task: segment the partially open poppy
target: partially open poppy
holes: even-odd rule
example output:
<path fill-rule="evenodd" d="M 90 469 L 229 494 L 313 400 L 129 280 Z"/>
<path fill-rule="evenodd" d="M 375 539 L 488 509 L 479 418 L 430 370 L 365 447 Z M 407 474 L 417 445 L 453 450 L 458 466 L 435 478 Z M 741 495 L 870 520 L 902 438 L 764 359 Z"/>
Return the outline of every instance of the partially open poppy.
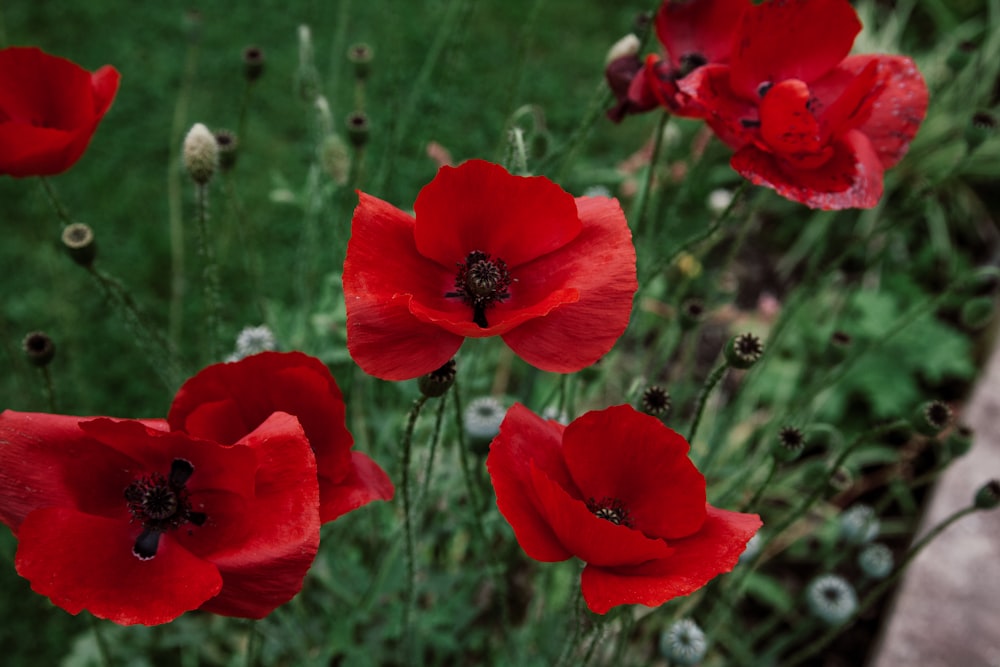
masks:
<path fill-rule="evenodd" d="M 602 197 L 574 197 L 544 177 L 515 177 L 498 165 L 473 159 L 457 167 L 442 167 L 433 181 L 422 189 L 414 205 L 415 217 L 365 193 L 359 193 L 343 274 L 347 316 L 347 344 L 354 361 L 369 374 L 388 380 L 411 379 L 435 370 L 452 358 L 466 337 L 500 336 L 518 356 L 541 370 L 575 373 L 607 353 L 626 328 L 637 284 L 635 251 L 624 215 L 616 200 Z"/>
<path fill-rule="evenodd" d="M 160 625 L 194 608 L 225 615 L 259 618 L 291 599 L 299 590 L 318 549 L 320 527 L 315 459 L 300 424 L 289 414 L 276 413 L 231 446 L 168 431 L 165 422 L 76 417 L 6 411 L 0 414 L 0 519 L 19 538 L 15 566 L 36 592 L 48 596 L 54 604 L 75 615 L 85 608 L 97 616 L 122 624 Z"/>
<path fill-rule="evenodd" d="M 115 68 L 105 65 L 92 74 L 68 60 L 50 55 L 35 47 L 13 47 L 0 50 L 0 173 L 18 177 L 53 175 L 66 171 L 80 158 L 87 147 L 99 123 L 111 105 L 118 88 L 120 76 Z"/>
<path fill-rule="evenodd" d="M 168 421 L 172 429 L 186 432 L 192 436 L 227 443 L 236 443 L 278 411 L 290 413 L 299 419 L 315 455 L 319 478 L 321 520 L 325 523 L 374 500 L 388 500 L 393 497 L 394 487 L 385 472 L 367 455 L 352 450 L 353 439 L 345 424 L 345 407 L 341 392 L 329 370 L 320 360 L 299 352 L 273 352 L 267 351 L 234 362 L 210 365 L 190 379 L 180 388 L 170 408 Z"/>
<path fill-rule="evenodd" d="M 847 56 L 862 25 L 848 0 L 789 0 L 782 2 L 770 1 L 747 9 L 738 28 L 729 64 L 706 65 L 677 83 L 682 91 L 707 112 L 706 120 L 720 138 L 736 150 L 731 162 L 733 168 L 756 184 L 774 188 L 780 195 L 818 209 L 873 208 L 883 193 L 883 171 L 901 160 L 925 115 L 928 101 L 927 86 L 912 60 L 902 56 L 876 55 Z"/>
<path fill-rule="evenodd" d="M 530 557 L 544 562 L 561 561 L 575 556 L 586 562 L 581 582 L 584 599 L 593 612 L 602 614 L 621 604 L 659 605 L 675 597 L 690 594 L 721 573 L 730 571 L 761 523 L 758 516 L 717 509 L 706 503 L 706 481 L 688 457 L 689 443 L 658 420 L 624 405 L 587 413 L 566 426 L 543 419 L 518 403 L 511 408 L 490 448 L 487 465 L 496 494 L 498 508 L 510 524 L 521 547 Z"/>

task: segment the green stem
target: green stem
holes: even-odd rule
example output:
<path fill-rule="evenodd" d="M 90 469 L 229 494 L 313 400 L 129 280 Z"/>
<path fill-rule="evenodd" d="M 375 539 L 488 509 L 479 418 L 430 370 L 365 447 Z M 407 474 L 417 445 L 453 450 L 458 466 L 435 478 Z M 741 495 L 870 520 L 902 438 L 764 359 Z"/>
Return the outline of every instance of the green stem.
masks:
<path fill-rule="evenodd" d="M 567 142 L 556 155 L 561 154 L 561 160 L 555 170 L 555 181 L 560 182 L 564 181 L 569 168 L 575 161 L 575 155 L 587 138 L 593 126 L 610 104 L 613 97 L 612 93 L 602 77 L 594 92 L 583 116 Z"/>
<path fill-rule="evenodd" d="M 705 382 L 698 397 L 692 422 L 689 428 L 687 438 L 688 442 L 692 443 L 697 432 L 709 395 L 728 369 L 728 364 L 724 362 L 714 369 Z"/>
<path fill-rule="evenodd" d="M 402 443 L 402 464 L 401 493 L 403 498 L 405 559 L 407 576 L 405 597 L 403 609 L 403 640 L 401 645 L 406 655 L 410 654 L 410 644 L 412 640 L 412 612 L 415 605 L 416 593 L 415 548 L 412 519 L 410 476 L 412 441 L 416 423 L 422 408 L 429 398 L 422 396 L 415 400 L 409 413 Z"/>
<path fill-rule="evenodd" d="M 213 363 L 221 360 L 222 356 L 221 314 L 221 302 L 218 269 L 214 254 L 214 250 L 209 235 L 207 222 L 208 212 L 208 184 L 196 184 L 197 231 L 199 254 L 203 265 L 202 284 L 207 319 L 210 359 Z"/>
<path fill-rule="evenodd" d="M 100 661 L 103 667 L 112 667 L 113 663 L 111 659 L 110 649 L 100 627 L 100 621 L 91 614 L 87 614 L 95 640 Z"/>
<path fill-rule="evenodd" d="M 73 221 L 68 211 L 62 203 L 48 179 L 45 177 L 39 177 L 39 180 L 50 202 L 54 208 L 57 215 L 64 226 L 72 224 Z"/>
<path fill-rule="evenodd" d="M 426 498 L 429 492 L 433 470 L 433 466 L 437 447 L 440 441 L 441 429 L 448 397 L 448 393 L 445 393 L 439 402 L 435 420 L 434 429 L 430 445 L 427 462 L 425 467 L 423 488 L 420 495 L 422 499 Z"/>
<path fill-rule="evenodd" d="M 665 111 L 661 113 L 656 126 L 653 141 L 653 147 L 645 179 L 642 188 L 639 192 L 636 204 L 636 211 L 633 217 L 633 230 L 636 235 L 640 234 L 645 228 L 645 221 L 647 213 L 657 166 L 662 151 L 664 131 L 671 117 L 669 112 Z"/>
<path fill-rule="evenodd" d="M 257 622 L 251 618 L 248 622 L 248 631 L 244 666 L 251 667 L 256 663 L 256 654 L 260 639 L 260 635 L 257 631 Z"/>
<path fill-rule="evenodd" d="M 763 483 L 758 488 L 754 495 L 751 499 L 740 511 L 745 513 L 753 510 L 756 506 L 766 489 L 770 484 L 773 479 L 778 468 L 777 458 L 772 457 L 770 461 L 770 467 L 767 475 Z"/>
<path fill-rule="evenodd" d="M 43 383 L 44 391 L 49 409 L 52 413 L 57 413 L 57 411 L 55 395 L 51 372 L 48 366 L 42 366 L 39 369 L 43 379 Z"/>

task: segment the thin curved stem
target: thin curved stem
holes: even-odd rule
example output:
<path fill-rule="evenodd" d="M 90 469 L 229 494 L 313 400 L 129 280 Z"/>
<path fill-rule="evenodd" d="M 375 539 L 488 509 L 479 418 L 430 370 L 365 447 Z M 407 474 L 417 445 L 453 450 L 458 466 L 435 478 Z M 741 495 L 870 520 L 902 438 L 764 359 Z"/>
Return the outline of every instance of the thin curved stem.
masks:
<path fill-rule="evenodd" d="M 429 398 L 421 395 L 414 403 L 409 413 L 402 441 L 402 460 L 401 493 L 403 501 L 404 523 L 405 560 L 407 573 L 406 590 L 403 609 L 403 640 L 401 645 L 408 655 L 412 636 L 412 613 L 416 600 L 415 547 L 412 519 L 410 476 L 410 467 L 413 433 L 422 408 Z"/>
<path fill-rule="evenodd" d="M 705 382 L 698 397 L 694 414 L 691 425 L 688 430 L 687 439 L 689 443 L 693 442 L 695 436 L 697 432 L 708 398 L 712 391 L 724 375 L 729 366 L 724 362 L 714 369 Z"/>

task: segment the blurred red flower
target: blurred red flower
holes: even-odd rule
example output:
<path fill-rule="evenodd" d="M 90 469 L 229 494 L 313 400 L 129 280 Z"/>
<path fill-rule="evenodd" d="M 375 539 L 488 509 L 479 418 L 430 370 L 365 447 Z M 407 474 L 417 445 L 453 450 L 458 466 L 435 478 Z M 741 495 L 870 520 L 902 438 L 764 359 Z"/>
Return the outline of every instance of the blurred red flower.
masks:
<path fill-rule="evenodd" d="M 511 408 L 490 448 L 487 465 L 496 494 L 498 508 L 510 524 L 521 547 L 532 558 L 546 562 L 561 561 L 575 556 L 586 562 L 581 581 L 583 596 L 591 611 L 601 614 L 620 604 L 660 605 L 675 597 L 690 594 L 721 573 L 730 571 L 761 524 L 759 516 L 717 509 L 706 503 L 706 481 L 688 457 L 689 443 L 658 420 L 624 405 L 587 413 L 566 426 L 543 419 L 518 403 Z"/>
<path fill-rule="evenodd" d="M 913 61 L 903 56 L 875 55 L 847 56 L 862 25 L 848 0 L 773 0 L 747 9 L 736 32 L 729 64 L 705 65 L 678 82 L 681 91 L 709 112 L 705 118 L 716 134 L 736 150 L 731 162 L 733 168 L 756 184 L 771 187 L 783 196 L 815 209 L 873 208 L 883 193 L 883 171 L 901 160 L 926 113 L 929 92 Z"/>
<path fill-rule="evenodd" d="M 54 175 L 66 171 L 81 157 L 102 118 L 111 105 L 118 88 L 120 76 L 115 68 L 105 65 L 92 74 L 68 60 L 50 55 L 35 47 L 13 47 L 0 50 L 0 173 L 17 177 Z"/>
<path fill-rule="evenodd" d="M 0 414 L 0 518 L 19 538 L 15 564 L 18 573 L 30 581 L 33 589 L 73 615 L 86 608 L 95 615 L 122 624 L 160 625 L 193 608 L 235 617 L 262 618 L 301 590 L 302 581 L 318 550 L 320 525 L 315 460 L 301 426 L 293 416 L 277 413 L 231 446 L 168 431 L 165 422 L 76 417 L 6 411 Z"/>
<path fill-rule="evenodd" d="M 565 373 L 579 371 L 607 353 L 626 328 L 637 284 L 635 252 L 625 217 L 616 199 L 600 197 L 574 197 L 546 178 L 513 176 L 500 166 L 473 159 L 457 167 L 442 167 L 414 202 L 415 217 L 365 193 L 359 193 L 343 274 L 347 314 L 347 344 L 354 361 L 367 373 L 386 380 L 406 380 L 434 371 L 452 358 L 466 337 L 500 336 L 518 356 L 542 370 Z"/>
<path fill-rule="evenodd" d="M 691 0 L 684 2 L 664 0 L 655 17 L 655 31 L 666 57 L 651 54 L 643 61 L 635 54 L 626 54 L 613 58 L 606 67 L 605 76 L 617 100 L 617 104 L 606 113 L 613 122 L 620 122 L 626 115 L 644 112 L 662 105 L 676 115 L 688 117 L 702 117 L 703 111 L 679 90 L 677 81 L 703 65 L 728 62 L 734 33 L 745 10 L 752 5 L 750 0 Z"/>
<path fill-rule="evenodd" d="M 176 395 L 168 415 L 170 429 L 222 443 L 235 443 L 255 429 L 275 412 L 287 412 L 299 419 L 315 455 L 319 478 L 321 521 L 325 523 L 374 500 L 388 500 L 393 497 L 394 487 L 385 472 L 369 456 L 352 450 L 353 439 L 345 424 L 345 405 L 340 390 L 326 365 L 319 360 L 299 352 L 263 352 L 234 362 L 215 364 L 204 369 L 185 383 Z"/>

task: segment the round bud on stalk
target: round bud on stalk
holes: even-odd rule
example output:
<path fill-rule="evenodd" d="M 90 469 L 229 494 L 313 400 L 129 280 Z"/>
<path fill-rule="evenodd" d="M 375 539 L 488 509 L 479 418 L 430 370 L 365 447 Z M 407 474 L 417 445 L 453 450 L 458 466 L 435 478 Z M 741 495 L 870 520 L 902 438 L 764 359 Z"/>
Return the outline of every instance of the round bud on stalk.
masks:
<path fill-rule="evenodd" d="M 679 316 L 679 323 L 683 331 L 688 331 L 698 326 L 704 318 L 705 314 L 705 305 L 699 298 L 688 298 L 681 304 Z"/>
<path fill-rule="evenodd" d="M 605 63 L 606 66 L 614 61 L 624 57 L 630 58 L 637 56 L 641 46 L 639 38 L 634 34 L 630 33 L 621 38 L 611 46 L 606 56 Z"/>
<path fill-rule="evenodd" d="M 194 182 L 203 186 L 209 182 L 217 169 L 219 161 L 219 147 L 215 137 L 203 123 L 195 123 L 184 138 L 182 156 L 184 166 Z"/>
<path fill-rule="evenodd" d="M 353 65 L 355 78 L 359 80 L 365 80 L 370 73 L 370 66 L 374 56 L 374 52 L 370 45 L 363 43 L 356 43 L 348 48 L 347 55 L 349 62 Z"/>
<path fill-rule="evenodd" d="M 456 363 L 455 359 L 451 359 L 439 368 L 432 372 L 422 376 L 418 380 L 418 387 L 423 395 L 431 398 L 443 396 L 453 384 L 456 378 Z"/>
<path fill-rule="evenodd" d="M 655 416 L 666 416 L 670 412 L 672 405 L 671 397 L 668 391 L 662 387 L 657 385 L 652 385 L 643 392 L 641 400 L 641 410 L 647 414 Z"/>
<path fill-rule="evenodd" d="M 894 565 L 894 558 L 891 550 L 885 544 L 879 543 L 872 543 L 865 546 L 858 554 L 857 561 L 859 567 L 864 574 L 872 579 L 883 579 L 890 574 Z"/>
<path fill-rule="evenodd" d="M 995 309 L 994 298 L 987 296 L 979 296 L 968 300 L 962 305 L 959 316 L 961 325 L 966 329 L 973 332 L 981 330 L 988 326 L 995 314 Z"/>
<path fill-rule="evenodd" d="M 258 46 L 249 46 L 244 49 L 242 56 L 244 67 L 244 76 L 248 82 L 253 82 L 260 78 L 264 70 L 265 60 L 263 51 Z"/>
<path fill-rule="evenodd" d="M 830 625 L 835 625 L 843 622 L 850 618 L 857 609 L 858 605 L 857 595 L 852 585 L 840 575 L 828 574 L 817 577 L 806 588 L 806 600 L 809 608 L 813 615 L 822 621 Z"/>
<path fill-rule="evenodd" d="M 738 369 L 749 369 L 762 357 L 764 350 L 761 340 L 755 335 L 748 333 L 743 333 L 731 338 L 724 349 L 724 355 L 727 363 L 730 367 Z"/>
<path fill-rule="evenodd" d="M 988 111 L 977 111 L 971 118 L 965 127 L 964 136 L 969 151 L 972 152 L 995 134 L 1000 123 L 995 115 Z"/>
<path fill-rule="evenodd" d="M 773 448 L 773 454 L 778 461 L 786 463 L 794 461 L 800 456 L 804 449 L 806 443 L 804 435 L 800 429 L 790 426 L 784 426 L 779 431 L 775 446 Z"/>
<path fill-rule="evenodd" d="M 996 508 L 1000 503 L 1000 480 L 993 479 L 982 486 L 977 492 L 974 498 L 975 507 L 982 510 L 990 510 Z"/>
<path fill-rule="evenodd" d="M 917 409 L 912 419 L 912 423 L 916 431 L 928 437 L 932 437 L 937 435 L 951 424 L 953 417 L 953 413 L 950 407 L 942 401 L 933 400 L 924 403 Z"/>
<path fill-rule="evenodd" d="M 960 425 L 952 431 L 945 440 L 944 444 L 948 457 L 952 459 L 964 456 L 971 448 L 973 444 L 973 432 L 968 426 Z"/>
<path fill-rule="evenodd" d="M 93 263 L 96 256 L 97 248 L 93 231 L 88 225 L 81 223 L 72 223 L 64 228 L 60 239 L 73 261 L 82 266 L 89 268 Z"/>
<path fill-rule="evenodd" d="M 37 331 L 26 335 L 22 342 L 22 348 L 29 362 L 33 365 L 39 367 L 47 366 L 52 360 L 55 354 L 55 345 L 51 338 L 43 332 Z"/>
<path fill-rule="evenodd" d="M 351 144 L 357 148 L 361 148 L 368 142 L 370 126 L 367 115 L 360 111 L 356 111 L 349 114 L 346 119 L 347 134 Z"/>
<path fill-rule="evenodd" d="M 669 660 L 673 665 L 688 666 L 698 665 L 703 659 L 707 650 L 707 641 L 703 631 L 693 619 L 681 619 L 676 621 L 665 631 L 661 634 L 659 644 L 661 654 Z"/>
<path fill-rule="evenodd" d="M 218 146 L 219 156 L 219 166 L 222 172 L 226 172 L 232 169 L 235 165 L 238 153 L 239 145 L 238 139 L 236 135 L 228 130 L 223 129 L 215 132 L 215 138 Z"/>

